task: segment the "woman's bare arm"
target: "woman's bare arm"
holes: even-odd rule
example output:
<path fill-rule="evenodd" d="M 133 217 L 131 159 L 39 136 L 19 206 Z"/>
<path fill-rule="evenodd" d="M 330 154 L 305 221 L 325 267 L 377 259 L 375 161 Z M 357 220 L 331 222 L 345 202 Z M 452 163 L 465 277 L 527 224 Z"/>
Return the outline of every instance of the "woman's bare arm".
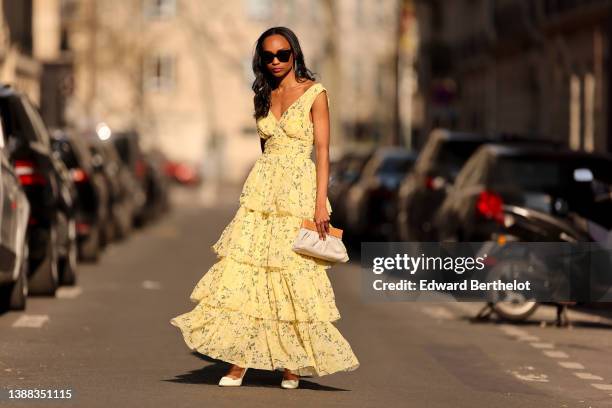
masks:
<path fill-rule="evenodd" d="M 325 89 L 316 97 L 311 109 L 314 129 L 314 139 L 316 158 L 317 187 L 316 192 L 315 221 L 321 239 L 325 239 L 327 233 L 329 233 L 329 222 L 330 218 L 326 207 L 329 173 L 329 150 L 330 130 L 329 111 L 328 102 Z"/>

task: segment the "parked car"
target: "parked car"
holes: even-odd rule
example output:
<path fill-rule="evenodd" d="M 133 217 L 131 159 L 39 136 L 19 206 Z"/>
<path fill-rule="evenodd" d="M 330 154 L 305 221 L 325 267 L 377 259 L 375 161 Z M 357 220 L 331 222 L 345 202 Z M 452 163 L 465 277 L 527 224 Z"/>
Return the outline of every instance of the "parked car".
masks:
<path fill-rule="evenodd" d="M 93 137 L 86 140 L 93 156 L 97 171 L 103 176 L 110 193 L 110 212 L 113 238 L 117 240 L 125 239 L 131 233 L 133 225 L 133 215 L 135 203 L 134 197 L 138 197 L 141 194 L 138 182 L 128 167 L 121 159 L 113 143 L 109 141 L 102 141 Z"/>
<path fill-rule="evenodd" d="M 376 239 L 394 239 L 395 235 L 396 197 L 400 182 L 416 162 L 417 154 L 401 147 L 382 147 L 378 149 L 366 164 L 358 181 L 351 186 L 346 197 L 347 226 L 353 234 L 366 237 L 371 240 Z"/>
<path fill-rule="evenodd" d="M 443 241 L 492 242 L 597 242 L 603 247 L 601 253 L 609 254 L 612 232 L 612 156 L 567 150 L 558 150 L 528 145 L 487 144 L 478 149 L 462 169 L 435 219 Z M 589 264 L 571 263 L 572 284 L 568 286 L 584 300 L 587 289 L 595 298 L 607 292 L 612 280 L 606 278 L 607 274 L 584 275 L 589 271 Z M 497 302 L 490 305 L 503 318 L 511 320 L 523 320 L 534 312 L 538 304 L 534 299 L 513 296 L 513 301 Z M 552 287 L 561 279 L 567 278 L 560 271 L 568 270 L 568 263 L 553 266 L 549 264 L 535 277 L 546 282 L 548 287 Z M 523 262 L 531 257 L 527 254 L 517 254 L 515 262 Z M 503 258 L 493 251 L 487 250 L 492 259 Z M 584 279 L 588 280 L 588 289 L 581 287 Z M 508 256 L 502 256 L 507 263 Z"/>
<path fill-rule="evenodd" d="M 164 170 L 167 164 L 167 160 L 164 154 L 160 150 L 154 149 L 143 155 L 147 167 L 146 176 L 146 193 L 145 220 L 148 221 L 154 220 L 164 213 L 168 211 L 170 207 L 169 198 L 170 178 L 166 174 Z"/>
<path fill-rule="evenodd" d="M 77 279 L 76 274 L 78 259 L 78 249 L 77 218 L 77 206 L 78 194 L 76 185 L 70 172 L 55 152 L 52 153 L 53 158 L 52 162 L 61 192 L 62 197 L 61 202 L 64 207 L 63 212 L 59 214 L 59 259 L 59 285 L 74 285 Z"/>
<path fill-rule="evenodd" d="M 397 230 L 399 239 L 403 241 L 411 241 L 430 242 L 438 240 L 438 235 L 432 223 L 435 214 L 446 196 L 446 187 L 453 184 L 455 178 L 464 164 L 477 148 L 488 142 L 503 142 L 531 143 L 537 145 L 551 145 L 559 148 L 561 144 L 540 138 L 535 138 L 531 135 L 521 135 L 500 133 L 491 135 L 466 132 L 457 132 L 439 128 L 432 131 L 415 164 L 414 168 L 402 182 L 398 194 Z"/>
<path fill-rule="evenodd" d="M 147 188 L 147 176 L 148 167 L 141 147 L 139 134 L 135 131 L 114 132 L 111 139 L 122 161 L 131 173 L 132 177 L 135 181 L 132 186 L 133 212 L 133 222 L 135 226 L 142 226 L 146 220 Z"/>
<path fill-rule="evenodd" d="M 15 170 L 9 160 L 2 123 L 0 122 L 0 259 L 0 307 L 4 310 L 24 310 L 26 305 L 28 290 L 28 244 L 26 235 L 30 210 L 30 205 Z"/>
<path fill-rule="evenodd" d="M 72 179 L 77 189 L 76 210 L 76 224 L 79 258 L 85 260 L 97 260 L 99 255 L 101 245 L 100 241 L 105 241 L 107 235 L 105 226 L 109 224 L 109 212 L 107 206 L 109 199 L 109 190 L 102 174 L 97 170 L 98 163 L 96 163 L 88 148 L 86 141 L 71 131 L 56 129 L 52 133 L 52 146 L 56 154 L 69 170 Z"/>
<path fill-rule="evenodd" d="M 43 122 L 37 109 L 32 105 L 27 96 L 8 86 L 0 88 L 0 115 L 5 126 L 6 144 L 10 159 L 30 204 L 29 228 L 27 232 L 29 252 L 29 294 L 53 295 L 64 278 L 68 284 L 74 274 L 76 254 L 76 226 L 74 198 L 75 189 L 62 162 L 53 156 L 48 130 Z"/>
<path fill-rule="evenodd" d="M 344 153 L 339 160 L 330 164 L 330 178 L 328 188 L 328 195 L 332 208 L 332 213 L 330 216 L 332 224 L 337 226 L 346 228 L 347 224 L 346 195 L 352 185 L 358 181 L 361 175 L 364 166 L 374 153 L 375 149 L 371 147 L 364 147 L 366 148 L 352 149 Z"/>
<path fill-rule="evenodd" d="M 513 144 L 486 144 L 481 147 L 465 165 L 447 196 L 434 220 L 441 239 L 453 241 L 485 241 L 500 233 L 507 234 L 518 227 L 516 223 L 511 224 L 509 220 L 519 221 L 521 240 L 538 242 L 544 232 L 553 236 L 560 234 L 554 230 L 554 221 L 545 221 L 543 225 L 538 225 L 538 220 L 565 219 L 570 212 L 574 212 L 612 230 L 612 202 L 604 200 L 612 181 L 612 161 L 609 157 L 582 152 L 552 149 L 540 146 Z M 577 181 L 573 171 L 590 171 L 596 178 L 592 181 Z M 597 192 L 603 194 L 602 198 L 596 197 Z M 531 223 L 530 227 L 525 226 L 525 222 Z"/>

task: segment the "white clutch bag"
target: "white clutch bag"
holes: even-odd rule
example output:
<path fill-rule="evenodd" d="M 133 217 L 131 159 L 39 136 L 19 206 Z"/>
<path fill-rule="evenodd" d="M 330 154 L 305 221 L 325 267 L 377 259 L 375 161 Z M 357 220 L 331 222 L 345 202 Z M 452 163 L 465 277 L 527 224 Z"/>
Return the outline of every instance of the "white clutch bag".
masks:
<path fill-rule="evenodd" d="M 338 228 L 335 228 L 330 225 L 328 234 L 325 240 L 319 239 L 319 234 L 314 221 L 307 219 L 303 219 L 300 229 L 292 247 L 295 252 L 333 262 L 347 262 L 349 259 L 346 248 L 341 239 L 343 230 Z"/>

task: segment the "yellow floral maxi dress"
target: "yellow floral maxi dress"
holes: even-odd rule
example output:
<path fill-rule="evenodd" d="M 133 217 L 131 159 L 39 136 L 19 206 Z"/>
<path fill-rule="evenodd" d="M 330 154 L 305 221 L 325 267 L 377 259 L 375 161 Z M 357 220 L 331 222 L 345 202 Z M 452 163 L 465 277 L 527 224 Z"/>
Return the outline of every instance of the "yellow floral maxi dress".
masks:
<path fill-rule="evenodd" d="M 309 113 L 316 96 L 325 89 L 319 82 L 308 88 L 278 119 L 271 113 L 257 121 L 257 130 L 260 137 L 267 139 L 264 152 L 256 161 L 243 186 L 239 201 L 240 207 L 212 248 L 219 259 L 198 282 L 190 295 L 190 300 L 197 304 L 192 311 L 170 319 L 170 323 L 179 328 L 189 348 L 205 355 L 244 367 L 271 370 L 287 368 L 299 375 L 315 377 L 341 371 L 353 371 L 360 365 L 349 344 L 332 323 L 340 318 L 331 284 L 326 272 L 333 264 L 294 252 L 291 248 L 303 218 L 314 219 L 316 192 L 316 166 L 310 157 L 313 147 L 314 135 Z M 326 207 L 331 214 L 331 205 L 327 199 Z"/>

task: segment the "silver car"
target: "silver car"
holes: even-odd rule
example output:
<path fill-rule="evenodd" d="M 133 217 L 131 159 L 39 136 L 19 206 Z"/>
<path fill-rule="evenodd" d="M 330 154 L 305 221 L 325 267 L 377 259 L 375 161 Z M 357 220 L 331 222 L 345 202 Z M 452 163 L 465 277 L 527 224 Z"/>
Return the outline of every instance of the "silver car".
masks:
<path fill-rule="evenodd" d="M 30 210 L 29 202 L 12 165 L 5 144 L 5 137 L 2 124 L 0 120 L 0 201 L 1 205 L 0 220 L 0 309 L 21 310 L 25 309 L 28 290 L 28 246 L 26 235 Z"/>

